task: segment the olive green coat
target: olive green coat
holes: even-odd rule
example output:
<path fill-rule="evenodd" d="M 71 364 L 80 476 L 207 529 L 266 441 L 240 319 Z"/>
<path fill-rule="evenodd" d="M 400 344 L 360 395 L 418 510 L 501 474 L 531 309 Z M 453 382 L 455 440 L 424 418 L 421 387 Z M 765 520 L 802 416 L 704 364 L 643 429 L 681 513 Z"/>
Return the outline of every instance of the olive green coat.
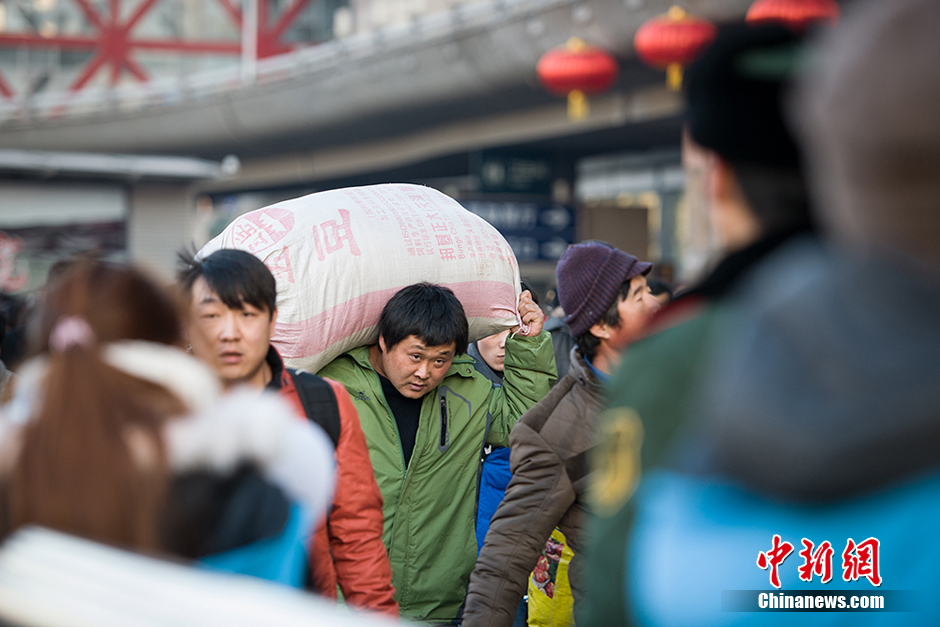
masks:
<path fill-rule="evenodd" d="M 519 336 L 507 338 L 504 362 L 505 372 L 503 387 L 496 386 L 473 368 L 473 359 L 466 355 L 457 356 L 440 385 L 424 397 L 414 451 L 406 470 L 396 422 L 385 399 L 378 376 L 369 361 L 368 347 L 361 347 L 338 357 L 318 374 L 343 383 L 354 401 L 367 442 L 375 475 L 384 500 L 384 539 L 392 567 L 394 585 L 402 616 L 417 620 L 447 622 L 455 617 L 463 601 L 469 577 L 477 558 L 474 520 L 478 466 L 488 420 L 490 424 L 487 442 L 504 446 L 517 419 L 549 392 L 557 377 L 550 335 L 544 332 L 534 338 Z"/>

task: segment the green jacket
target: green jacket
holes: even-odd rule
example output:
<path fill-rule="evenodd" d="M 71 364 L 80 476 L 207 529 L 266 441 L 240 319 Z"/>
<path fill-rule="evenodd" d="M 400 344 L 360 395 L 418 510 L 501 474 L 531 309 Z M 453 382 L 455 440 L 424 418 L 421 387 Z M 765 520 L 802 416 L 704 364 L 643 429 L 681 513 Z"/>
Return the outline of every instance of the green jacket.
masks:
<path fill-rule="evenodd" d="M 361 347 L 338 357 L 318 374 L 343 383 L 354 401 L 367 442 L 376 478 L 384 500 L 384 539 L 393 572 L 393 581 L 402 616 L 413 619 L 447 622 L 455 617 L 466 594 L 466 586 L 477 557 L 474 517 L 478 466 L 488 419 L 490 423 L 488 443 L 507 445 L 509 433 L 519 416 L 538 402 L 555 384 L 556 374 L 551 336 L 544 332 L 534 338 L 519 336 L 507 338 L 504 362 L 505 374 L 502 387 L 496 386 L 473 368 L 473 359 L 467 355 L 457 356 L 441 384 L 424 397 L 414 451 L 406 472 L 397 425 L 385 399 L 378 376 L 369 362 L 368 347 Z"/>

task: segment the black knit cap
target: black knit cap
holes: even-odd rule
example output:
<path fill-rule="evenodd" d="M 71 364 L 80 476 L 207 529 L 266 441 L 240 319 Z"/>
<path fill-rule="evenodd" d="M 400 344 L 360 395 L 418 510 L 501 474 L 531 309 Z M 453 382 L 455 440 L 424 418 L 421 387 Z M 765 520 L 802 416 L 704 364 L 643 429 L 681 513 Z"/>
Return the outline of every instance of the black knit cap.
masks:
<path fill-rule="evenodd" d="M 782 25 L 772 23 L 751 25 L 740 21 L 720 26 L 715 40 L 686 71 L 684 85 L 687 102 L 686 124 L 692 139 L 700 145 L 713 151 L 734 165 L 750 164 L 785 169 L 798 169 L 800 165 L 799 151 L 785 123 L 782 108 L 782 98 L 789 82 L 794 76 L 800 60 L 801 37 Z"/>
<path fill-rule="evenodd" d="M 566 315 L 564 321 L 573 337 L 579 336 L 600 320 L 609 307 L 615 302 L 622 284 L 641 274 L 647 274 L 652 267 L 652 263 L 640 261 L 635 257 L 603 242 L 592 241 L 572 245 L 567 248 L 556 268 L 556 278 L 559 301 Z"/>

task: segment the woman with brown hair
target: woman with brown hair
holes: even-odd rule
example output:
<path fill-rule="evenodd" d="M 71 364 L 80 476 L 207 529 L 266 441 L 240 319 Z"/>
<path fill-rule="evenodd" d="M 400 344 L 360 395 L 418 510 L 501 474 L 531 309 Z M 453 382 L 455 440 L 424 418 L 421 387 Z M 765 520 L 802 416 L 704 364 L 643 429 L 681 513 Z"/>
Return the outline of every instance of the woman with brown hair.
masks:
<path fill-rule="evenodd" d="M 281 399 L 234 392 L 223 398 L 214 374 L 184 352 L 180 310 L 173 299 L 137 269 L 87 259 L 75 263 L 49 283 L 31 333 L 34 357 L 21 368 L 13 398 L 0 417 L 0 536 L 26 525 L 41 525 L 113 545 L 199 560 L 211 567 L 248 573 L 297 585 L 302 584 L 306 539 L 331 496 L 333 455 L 327 437 L 313 425 L 296 419 Z"/>

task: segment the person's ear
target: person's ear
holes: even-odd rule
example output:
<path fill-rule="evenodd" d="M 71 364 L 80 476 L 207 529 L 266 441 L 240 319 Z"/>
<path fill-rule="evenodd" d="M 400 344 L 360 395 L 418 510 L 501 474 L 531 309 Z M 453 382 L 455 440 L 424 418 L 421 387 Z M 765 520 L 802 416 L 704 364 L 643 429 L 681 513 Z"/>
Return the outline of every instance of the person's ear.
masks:
<path fill-rule="evenodd" d="M 381 334 L 378 339 L 378 343 L 380 350 L 383 354 L 386 352 L 386 347 L 384 338 Z"/>
<path fill-rule="evenodd" d="M 279 311 L 275 308 L 273 312 L 271 313 L 271 317 L 269 325 L 269 340 L 273 338 L 275 330 L 276 323 L 278 312 Z"/>
<path fill-rule="evenodd" d="M 603 321 L 599 321 L 589 328 L 589 332 L 597 338 L 602 340 L 611 338 L 612 328 Z"/>
<path fill-rule="evenodd" d="M 709 169 L 709 189 L 713 199 L 721 203 L 725 203 L 732 199 L 736 199 L 737 195 L 737 184 L 733 169 L 725 160 L 714 154 L 711 158 L 712 162 Z"/>

